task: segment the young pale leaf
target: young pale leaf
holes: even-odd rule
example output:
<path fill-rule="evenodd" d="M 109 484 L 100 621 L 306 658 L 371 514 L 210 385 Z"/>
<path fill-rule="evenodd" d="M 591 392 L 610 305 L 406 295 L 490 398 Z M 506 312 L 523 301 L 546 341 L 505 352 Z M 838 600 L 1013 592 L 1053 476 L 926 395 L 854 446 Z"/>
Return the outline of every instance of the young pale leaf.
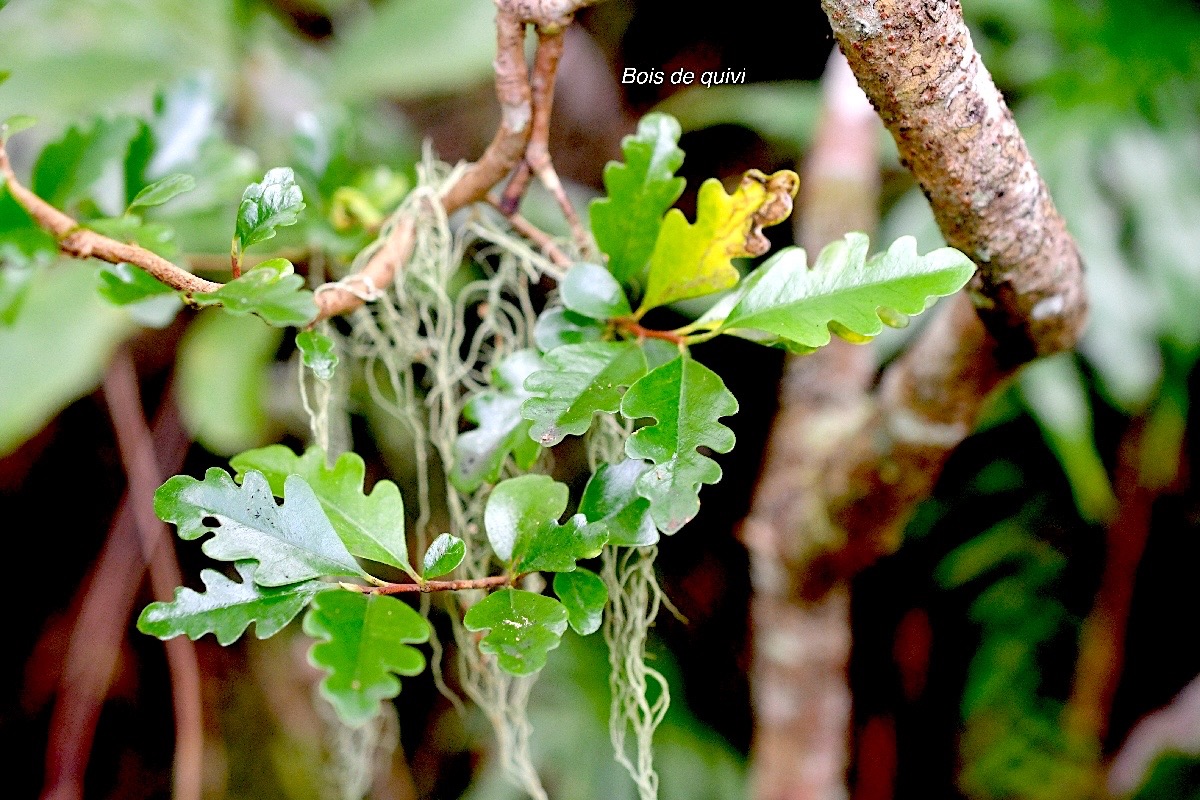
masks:
<path fill-rule="evenodd" d="M 281 586 L 323 576 L 365 576 L 332 527 L 311 488 L 298 476 L 289 476 L 285 481 L 283 506 L 276 505 L 267 481 L 260 472 L 249 472 L 240 488 L 224 470 L 210 467 L 202 482 L 185 475 L 173 477 L 161 486 L 155 494 L 155 512 L 161 520 L 177 525 L 180 538 L 190 541 L 211 532 L 215 535 L 204 543 L 203 550 L 208 556 L 221 561 L 257 561 L 260 565 L 253 578 L 261 586 Z"/>
<path fill-rule="evenodd" d="M 301 190 L 296 182 L 293 171 L 289 168 L 276 168 L 267 172 L 262 182 L 251 184 L 244 192 L 238 210 L 235 239 L 242 251 L 254 244 L 271 239 L 276 235 L 276 228 L 296 224 L 299 212 L 305 207 Z"/>
<path fill-rule="evenodd" d="M 658 543 L 659 533 L 650 514 L 650 502 L 638 493 L 637 482 L 652 466 L 640 459 L 627 459 L 616 464 L 603 464 L 589 479 L 580 502 L 579 511 L 589 521 L 589 527 L 598 528 L 610 544 L 624 546 L 646 546 Z"/>
<path fill-rule="evenodd" d="M 759 269 L 762 273 L 738 299 L 720 328 L 724 330 L 749 329 L 764 331 L 811 348 L 829 343 L 831 328 L 843 336 L 869 338 L 881 333 L 885 320 L 922 312 L 933 298 L 950 295 L 964 286 L 976 269 L 965 255 L 952 248 L 942 248 L 919 257 L 913 237 L 900 237 L 886 252 L 867 259 L 868 240 L 864 234 L 852 233 L 823 249 L 811 271 L 806 267 L 804 250 L 788 249 Z"/>
<path fill-rule="evenodd" d="M 208 633 L 214 634 L 220 644 L 226 646 L 237 640 L 252 622 L 258 639 L 266 639 L 283 629 L 309 602 L 317 592 L 329 588 L 329 584 L 311 581 L 274 588 L 265 588 L 255 584 L 255 565 L 241 561 L 234 566 L 242 580 L 239 584 L 216 570 L 206 569 L 200 574 L 207 591 L 200 593 L 185 587 L 176 588 L 173 601 L 152 603 L 144 609 L 137 622 L 138 630 L 165 640 L 183 634 L 194 640 Z"/>
<path fill-rule="evenodd" d="M 718 179 L 710 179 L 703 184 L 698 193 L 696 222 L 691 225 L 681 211 L 674 209 L 667 214 L 651 256 L 646 290 L 638 314 L 662 305 L 727 289 L 735 285 L 741 277 L 730 259 L 737 257 L 763 254 L 769 246 L 761 231 L 762 227 L 782 222 L 791 211 L 791 201 L 798 186 L 798 177 L 787 169 L 767 176 L 756 170 L 747 171 L 733 195 L 727 195 Z"/>
<path fill-rule="evenodd" d="M 608 197 L 593 201 L 590 210 L 591 226 L 599 248 L 609 256 L 608 268 L 620 283 L 642 286 L 644 271 L 659 235 L 663 216 L 679 197 L 685 185 L 684 178 L 673 177 L 675 172 L 682 164 L 685 155 L 677 146 L 681 131 L 679 123 L 668 115 L 653 113 L 640 120 L 636 134 L 625 137 L 622 143 L 626 163 L 611 162 L 605 167 L 603 177 Z"/>
<path fill-rule="evenodd" d="M 196 181 L 191 175 L 180 173 L 173 173 L 145 187 L 139 191 L 127 208 L 127 212 L 139 207 L 150 207 L 164 204 L 180 195 L 194 190 L 196 186 Z"/>
<path fill-rule="evenodd" d="M 567 309 L 590 319 L 605 320 L 629 315 L 633 312 L 624 291 L 612 274 L 602 266 L 588 263 L 578 263 L 570 268 L 560 285 L 560 294 L 563 304 Z"/>
<path fill-rule="evenodd" d="M 697 450 L 704 446 L 718 453 L 730 452 L 735 442 L 733 431 L 717 420 L 738 412 L 738 402 L 715 373 L 685 355 L 650 372 L 629 389 L 622 401 L 621 411 L 628 419 L 655 418 L 656 422 L 635 432 L 626 443 L 626 454 L 632 459 L 649 459 L 655 465 L 637 479 L 637 492 L 650 501 L 650 514 L 660 531 L 669 534 L 676 532 L 695 516 L 699 508 L 698 490 L 701 485 L 715 483 L 721 479 L 721 468 L 710 458 Z"/>
<path fill-rule="evenodd" d="M 316 331 L 305 330 L 298 333 L 296 337 L 296 343 L 301 355 L 303 362 L 314 374 L 317 378 L 323 381 L 328 381 L 332 379 L 335 373 L 339 360 L 334 341 L 329 337 Z"/>
<path fill-rule="evenodd" d="M 430 634 L 429 623 L 408 605 L 392 597 L 347 591 L 327 591 L 316 596 L 303 622 L 303 632 L 319 640 L 309 650 L 309 662 L 328 673 L 320 685 L 322 694 L 329 700 L 345 723 L 355 727 L 363 725 L 378 714 L 380 701 L 395 697 L 401 690 L 400 682 L 392 673 L 411 677 L 419 674 L 426 668 L 423 653 L 409 645 L 428 641 Z"/>
<path fill-rule="evenodd" d="M 557 347 L 567 344 L 576 344 L 600 340 L 605 332 L 605 325 L 595 320 L 576 314 L 562 307 L 555 307 L 546 310 L 539 316 L 534 329 L 535 344 L 542 353 L 546 353 Z"/>
<path fill-rule="evenodd" d="M 557 648 L 568 625 L 568 611 L 561 603 L 553 598 L 522 590 L 502 589 L 491 594 L 468 610 L 463 619 L 465 627 L 471 631 L 490 630 L 479 643 L 481 652 L 496 656 L 500 668 L 513 675 L 521 676 L 534 674 L 545 665 L 549 651 Z"/>
<path fill-rule="evenodd" d="M 270 324 L 280 327 L 303 326 L 316 317 L 317 309 L 313 293 L 303 288 L 305 279 L 295 273 L 292 264 L 284 258 L 270 260 L 210 293 L 197 293 L 192 295 L 193 302 L 202 306 L 219 304 L 228 312 L 237 315 L 254 313 Z"/>
<path fill-rule="evenodd" d="M 545 369 L 534 373 L 526 380 L 526 389 L 533 396 L 523 402 L 521 412 L 525 418 L 532 421 L 530 436 L 544 446 L 554 446 L 568 434 L 581 435 L 590 429 L 594 413 L 614 413 L 618 410 L 623 391 L 648 371 L 646 353 L 636 341 L 620 342 L 595 342 L 557 347 L 545 356 Z"/>
<path fill-rule="evenodd" d="M 604 608 L 608 601 L 608 590 L 602 579 L 591 571 L 581 568 L 571 572 L 556 573 L 553 583 L 554 590 L 568 612 L 568 620 L 572 629 L 581 635 L 589 635 L 598 630 L 602 622 Z"/>
<path fill-rule="evenodd" d="M 510 562 L 524 550 L 524 543 L 534 538 L 542 526 L 549 522 L 556 522 L 566 508 L 569 495 L 568 487 L 544 475 L 525 475 L 499 482 L 488 498 L 484 512 L 484 526 L 489 542 L 497 556 L 504 562 Z"/>
<path fill-rule="evenodd" d="M 98 272 L 98 293 L 114 305 L 128 305 L 161 295 L 171 294 L 175 291 L 140 268 L 126 263 L 120 263 L 115 265 L 103 264 Z"/>
<path fill-rule="evenodd" d="M 324 452 L 318 447 L 311 447 L 300 457 L 284 445 L 273 445 L 239 454 L 229 461 L 240 481 L 255 473 L 262 473 L 275 496 L 283 496 L 289 476 L 299 476 L 311 488 L 334 529 L 351 554 L 413 573 L 408 561 L 403 500 L 397 485 L 387 480 L 378 480 L 369 495 L 364 492 L 365 462 L 354 452 L 342 453 L 332 468 L 328 467 Z"/>
<path fill-rule="evenodd" d="M 455 443 L 455 461 L 450 477 L 452 483 L 460 492 L 471 493 L 484 483 L 498 480 L 507 457 L 511 454 L 519 467 L 529 469 L 536 460 L 541 447 L 528 436 L 529 423 L 521 417 L 521 405 L 530 395 L 524 388 L 525 379 L 544 365 L 541 358 L 532 350 L 515 351 L 502 361 L 492 375 L 493 388 L 475 395 L 468 403 L 464 411 L 465 417 L 479 427 L 459 435 Z"/>
<path fill-rule="evenodd" d="M 445 575 L 457 568 L 465 556 L 465 544 L 462 539 L 447 533 L 441 533 L 430 545 L 425 554 L 423 561 L 422 577 L 428 580 Z"/>
<path fill-rule="evenodd" d="M 530 535 L 519 539 L 515 545 L 512 560 L 512 573 L 517 574 L 532 572 L 569 572 L 575 570 L 577 560 L 598 556 L 607 540 L 603 529 L 588 525 L 585 516 L 577 513 L 562 525 L 553 519 L 545 522 Z"/>

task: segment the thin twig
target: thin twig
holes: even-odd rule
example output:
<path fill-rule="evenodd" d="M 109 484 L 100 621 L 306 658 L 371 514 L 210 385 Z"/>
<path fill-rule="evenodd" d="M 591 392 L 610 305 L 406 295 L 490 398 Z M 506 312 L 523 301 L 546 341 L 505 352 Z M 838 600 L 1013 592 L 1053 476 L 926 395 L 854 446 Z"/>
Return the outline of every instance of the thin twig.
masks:
<path fill-rule="evenodd" d="M 510 224 L 516 231 L 539 247 L 548 258 L 557 266 L 568 267 L 573 263 L 570 257 L 563 252 L 554 241 L 553 237 L 516 212 L 507 213 L 504 198 L 498 197 L 491 192 L 488 196 L 488 203 L 505 215 Z"/>
<path fill-rule="evenodd" d="M 358 587 L 348 584 L 342 585 L 367 594 L 377 594 L 386 595 L 415 592 L 426 593 L 441 591 L 455 591 L 475 589 L 482 589 L 511 584 L 515 579 L 506 575 L 500 575 L 483 578 L 452 580 L 433 580 L 420 583 L 387 583 L 381 586 L 367 587 Z"/>
<path fill-rule="evenodd" d="M 128 480 L 134 520 L 149 567 L 151 585 L 156 599 L 169 602 L 182 579 L 168 528 L 153 513 L 154 492 L 165 478 L 157 458 L 153 436 L 145 420 L 134 363 L 127 350 L 121 349 L 117 353 L 104 378 L 103 387 L 123 466 Z M 165 643 L 171 682 L 176 738 L 172 796 L 178 800 L 200 800 L 202 792 L 203 727 L 200 673 L 193 642 L 181 636 Z"/>

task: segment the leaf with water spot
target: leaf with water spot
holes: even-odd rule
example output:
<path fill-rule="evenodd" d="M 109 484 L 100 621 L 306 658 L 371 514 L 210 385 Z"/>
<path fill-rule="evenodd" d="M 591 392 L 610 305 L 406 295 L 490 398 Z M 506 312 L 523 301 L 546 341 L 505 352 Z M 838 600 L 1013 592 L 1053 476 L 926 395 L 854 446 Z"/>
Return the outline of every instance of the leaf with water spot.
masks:
<path fill-rule="evenodd" d="M 553 598 L 522 590 L 502 589 L 491 594 L 469 609 L 463 618 L 464 626 L 471 631 L 488 631 L 478 644 L 482 653 L 495 656 L 501 669 L 516 676 L 532 675 L 544 667 L 550 651 L 557 648 L 568 625 L 569 614 L 563 604 Z"/>

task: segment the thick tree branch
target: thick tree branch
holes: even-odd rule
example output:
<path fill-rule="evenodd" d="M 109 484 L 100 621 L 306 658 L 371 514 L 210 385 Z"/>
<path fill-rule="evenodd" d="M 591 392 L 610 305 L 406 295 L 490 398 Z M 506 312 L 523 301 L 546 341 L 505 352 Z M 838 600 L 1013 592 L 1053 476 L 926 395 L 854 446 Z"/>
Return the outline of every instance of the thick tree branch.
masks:
<path fill-rule="evenodd" d="M 969 255 L 980 268 L 970 293 L 982 319 L 1000 343 L 998 353 L 1006 365 L 1073 347 L 1085 322 L 1086 302 L 1080 254 L 1036 169 L 1011 114 L 972 43 L 958 0 L 821 0 L 835 34 L 859 82 L 898 143 L 902 163 L 912 171 L 927 196 L 946 240 Z"/>

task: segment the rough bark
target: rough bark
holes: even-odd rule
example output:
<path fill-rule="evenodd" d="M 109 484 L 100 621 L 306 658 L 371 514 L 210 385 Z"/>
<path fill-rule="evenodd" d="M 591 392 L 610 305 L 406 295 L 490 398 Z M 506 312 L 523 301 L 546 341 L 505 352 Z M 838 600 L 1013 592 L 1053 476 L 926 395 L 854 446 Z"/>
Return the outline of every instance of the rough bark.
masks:
<path fill-rule="evenodd" d="M 927 196 L 947 242 L 968 254 L 980 268 L 970 292 L 982 319 L 1000 343 L 999 355 L 1007 365 L 1073 347 L 1086 318 L 1086 303 L 1080 254 L 1034 165 L 1013 117 L 972 43 L 958 0 L 821 0 L 835 34 L 859 82 L 897 142 L 902 163 L 912 171 Z"/>

